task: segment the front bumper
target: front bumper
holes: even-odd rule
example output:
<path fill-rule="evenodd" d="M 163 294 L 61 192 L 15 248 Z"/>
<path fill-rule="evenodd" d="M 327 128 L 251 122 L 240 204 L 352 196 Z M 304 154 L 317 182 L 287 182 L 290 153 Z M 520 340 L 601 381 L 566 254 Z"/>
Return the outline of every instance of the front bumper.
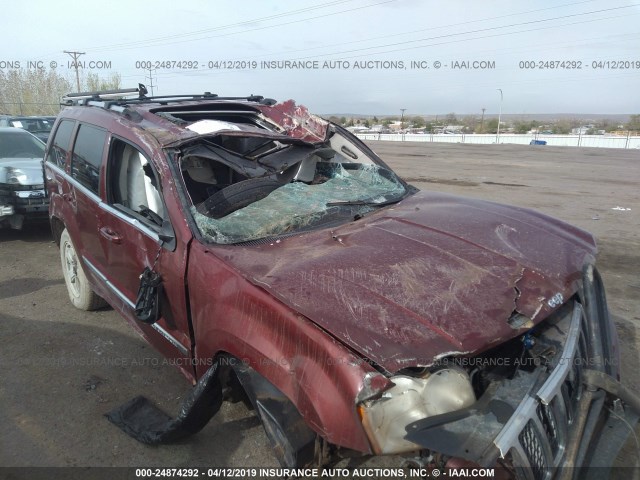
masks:
<path fill-rule="evenodd" d="M 0 222 L 8 222 L 12 228 L 21 228 L 25 217 L 30 218 L 40 218 L 44 219 L 48 217 L 49 200 L 42 185 L 27 186 L 21 185 L 2 185 L 0 188 Z"/>
<path fill-rule="evenodd" d="M 421 420 L 408 426 L 406 439 L 432 451 L 451 457 L 469 460 L 481 466 L 505 468 L 513 477 L 537 480 L 556 478 L 583 478 L 597 470 L 583 467 L 598 467 L 596 476 L 602 476 L 609 467 L 638 419 L 638 413 L 615 397 L 624 387 L 611 392 L 593 385 L 588 370 L 594 370 L 602 377 L 606 377 L 611 385 L 618 385 L 617 341 L 611 328 L 601 281 L 596 270 L 588 266 L 584 276 L 582 289 L 567 314 L 554 327 L 565 333 L 562 349 L 551 370 L 541 367 L 528 372 L 520 369 L 513 378 L 493 383 L 478 402 L 467 409 Z"/>

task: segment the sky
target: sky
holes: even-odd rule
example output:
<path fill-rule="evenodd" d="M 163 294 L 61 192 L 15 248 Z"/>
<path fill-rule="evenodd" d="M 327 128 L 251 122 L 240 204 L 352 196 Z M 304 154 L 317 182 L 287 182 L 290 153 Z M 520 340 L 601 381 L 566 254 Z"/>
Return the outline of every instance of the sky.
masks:
<path fill-rule="evenodd" d="M 292 98 L 319 114 L 399 115 L 402 108 L 406 115 L 461 114 L 498 114 L 573 113 L 640 114 L 640 0 L 543 0 L 535 2 L 450 0 L 308 0 L 290 1 L 252 0 L 111 1 L 31 0 L 27 2 L 4 2 L 0 25 L 5 40 L 0 47 L 0 69 L 52 67 L 75 83 L 73 60 L 64 50 L 81 52 L 81 75 L 91 72 L 106 77 L 117 71 L 124 87 L 153 83 L 155 95 L 192 94 L 207 91 L 224 96 L 261 95 L 279 100 Z"/>

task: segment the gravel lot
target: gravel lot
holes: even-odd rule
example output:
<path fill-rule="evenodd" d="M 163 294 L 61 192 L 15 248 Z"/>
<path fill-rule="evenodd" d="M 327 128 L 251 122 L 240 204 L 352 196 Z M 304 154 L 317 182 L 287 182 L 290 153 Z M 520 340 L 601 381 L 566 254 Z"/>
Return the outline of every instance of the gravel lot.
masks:
<path fill-rule="evenodd" d="M 92 313 L 75 310 L 68 301 L 60 267 L 58 249 L 52 241 L 47 224 L 32 225 L 20 232 L 0 230 L 0 370 L 0 466 L 262 466 L 277 466 L 258 421 L 242 404 L 228 405 L 197 436 L 174 446 L 147 447 L 127 437 L 104 418 L 105 412 L 142 393 L 168 412 L 175 413 L 190 384 L 110 309 Z M 640 392 L 640 187 L 640 151 L 534 146 L 368 142 L 399 174 L 421 189 L 442 191 L 534 208 L 595 233 L 600 246 L 599 267 L 604 278 L 610 306 L 621 339 L 623 382 Z M 618 461 L 627 465 L 638 455 L 630 441 Z M 631 208 L 623 211 L 614 207 Z"/>

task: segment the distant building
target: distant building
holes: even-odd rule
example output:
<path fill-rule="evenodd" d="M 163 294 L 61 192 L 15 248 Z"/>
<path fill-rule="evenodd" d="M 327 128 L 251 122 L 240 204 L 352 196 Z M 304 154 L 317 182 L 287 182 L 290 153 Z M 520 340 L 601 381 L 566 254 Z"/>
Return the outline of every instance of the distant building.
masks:
<path fill-rule="evenodd" d="M 594 125 L 590 124 L 589 125 L 585 125 L 577 128 L 573 128 L 571 131 L 571 134 L 578 135 L 586 135 L 588 131 L 594 129 Z"/>
<path fill-rule="evenodd" d="M 372 131 L 369 127 L 361 126 L 353 126 L 345 128 L 352 133 L 356 134 L 361 133 L 371 133 Z"/>
<path fill-rule="evenodd" d="M 433 133 L 440 134 L 462 134 L 465 127 L 462 125 L 447 125 L 445 126 L 434 126 L 433 129 Z"/>
<path fill-rule="evenodd" d="M 388 127 L 392 132 L 397 132 L 403 129 L 403 123 L 406 128 L 406 122 L 394 121 L 390 123 Z"/>

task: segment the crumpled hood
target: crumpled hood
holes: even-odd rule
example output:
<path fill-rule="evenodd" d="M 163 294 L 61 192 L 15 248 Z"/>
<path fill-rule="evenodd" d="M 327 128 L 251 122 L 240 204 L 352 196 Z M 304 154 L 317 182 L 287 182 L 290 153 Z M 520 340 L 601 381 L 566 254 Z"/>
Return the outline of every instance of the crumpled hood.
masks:
<path fill-rule="evenodd" d="M 0 159 L 0 183 L 5 183 L 8 175 L 9 169 L 15 169 L 19 170 L 26 175 L 26 180 L 20 184 L 23 185 L 38 185 L 44 183 L 43 176 L 42 158 L 10 158 L 6 159 Z"/>
<path fill-rule="evenodd" d="M 438 193 L 420 192 L 395 205 L 332 231 L 322 230 L 258 246 L 235 246 L 225 250 L 224 257 L 248 279 L 266 290 L 366 357 L 392 372 L 405 367 L 430 365 L 444 356 L 478 352 L 523 333 L 532 323 L 516 329 L 507 322 L 515 310 L 538 323 L 575 292 L 584 263 L 593 262 L 596 249 L 593 237 L 586 232 L 531 210 Z"/>

